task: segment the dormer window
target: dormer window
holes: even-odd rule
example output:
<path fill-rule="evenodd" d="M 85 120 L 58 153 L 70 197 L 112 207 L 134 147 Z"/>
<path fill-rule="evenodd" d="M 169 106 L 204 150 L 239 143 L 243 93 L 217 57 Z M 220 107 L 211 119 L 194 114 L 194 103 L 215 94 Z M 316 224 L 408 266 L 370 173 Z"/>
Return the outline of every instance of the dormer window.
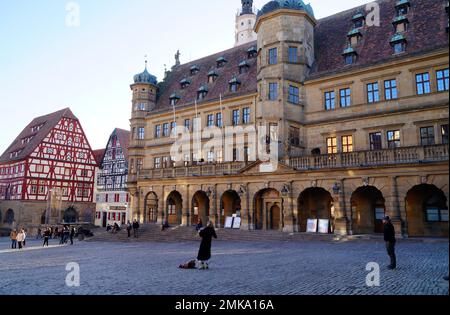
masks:
<path fill-rule="evenodd" d="M 390 42 L 394 49 L 394 53 L 397 54 L 402 53 L 406 51 L 406 47 L 407 41 L 403 34 L 395 34 L 392 38 Z"/>
<path fill-rule="evenodd" d="M 175 106 L 181 98 L 181 97 L 176 94 L 177 93 L 172 93 L 174 94 L 171 94 L 169 98 L 170 102 L 171 107 L 172 106 Z"/>
<path fill-rule="evenodd" d="M 363 27 L 365 22 L 365 17 L 362 13 L 358 13 L 352 17 L 352 20 L 354 24 L 354 28 L 358 29 Z"/>
<path fill-rule="evenodd" d="M 257 55 L 257 50 L 256 46 L 253 46 L 247 50 L 247 55 L 249 60 L 250 59 L 255 58 Z"/>
<path fill-rule="evenodd" d="M 250 68 L 250 65 L 246 62 L 248 61 L 242 61 L 239 65 L 239 72 L 240 74 L 247 73 L 249 68 Z"/>
<path fill-rule="evenodd" d="M 399 16 L 398 16 L 393 20 L 393 24 L 395 28 L 396 33 L 401 33 L 406 31 L 407 30 L 407 26 L 409 22 L 407 17 L 403 15 Z"/>
<path fill-rule="evenodd" d="M 395 6 L 397 14 L 397 16 L 407 15 L 405 14 L 407 14 L 411 4 L 409 0 L 398 0 Z"/>
<path fill-rule="evenodd" d="M 217 67 L 220 68 L 224 66 L 228 61 L 223 57 L 219 57 L 216 61 L 217 63 Z"/>
<path fill-rule="evenodd" d="M 357 56 L 357 52 L 352 48 L 354 47 L 349 46 L 349 47 L 345 49 L 342 55 L 344 56 L 345 64 L 348 65 L 354 64 L 356 61 Z"/>
<path fill-rule="evenodd" d="M 241 84 L 241 82 L 235 77 L 229 81 L 229 84 L 230 92 L 236 92 L 238 91 Z"/>
<path fill-rule="evenodd" d="M 200 100 L 204 100 L 208 92 L 208 90 L 207 86 L 203 85 L 204 86 L 201 86 L 197 92 L 197 100 L 202 101 Z"/>
<path fill-rule="evenodd" d="M 217 72 L 213 70 L 208 73 L 208 83 L 214 83 L 218 77 L 219 76 Z"/>
<path fill-rule="evenodd" d="M 356 28 L 352 30 L 347 34 L 347 36 L 349 39 L 349 44 L 353 46 L 359 43 L 359 42 L 362 37 L 361 31 L 358 29 Z"/>
<path fill-rule="evenodd" d="M 180 83 L 182 89 L 185 89 L 186 88 L 191 84 L 190 80 L 189 80 L 186 78 L 185 78 L 181 80 Z"/>
<path fill-rule="evenodd" d="M 198 65 L 193 65 L 190 69 L 190 73 L 191 75 L 195 75 L 200 72 L 200 69 Z"/>

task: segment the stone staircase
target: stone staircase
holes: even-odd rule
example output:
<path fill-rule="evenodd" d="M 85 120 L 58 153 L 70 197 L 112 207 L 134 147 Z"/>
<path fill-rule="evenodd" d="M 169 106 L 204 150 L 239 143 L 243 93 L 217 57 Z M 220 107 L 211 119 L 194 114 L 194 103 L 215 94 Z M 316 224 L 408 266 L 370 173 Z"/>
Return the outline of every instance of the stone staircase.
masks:
<path fill-rule="evenodd" d="M 139 230 L 139 239 L 133 237 L 127 238 L 127 231 L 123 230 L 116 234 L 113 234 L 102 229 L 92 230 L 95 236 L 87 240 L 90 242 L 122 242 L 126 243 L 141 242 L 166 242 L 171 243 L 184 242 L 199 241 L 200 239 L 194 227 L 177 226 L 161 231 L 161 226 L 154 224 L 144 224 Z M 335 235 L 323 235 L 300 233 L 284 233 L 280 231 L 251 231 L 222 229 L 215 229 L 218 236 L 217 241 L 236 242 L 272 242 L 295 241 L 305 241 L 309 240 L 322 241 L 333 241 Z"/>
<path fill-rule="evenodd" d="M 234 242 L 292 242 L 299 241 L 348 242 L 384 242 L 383 235 L 359 235 L 343 236 L 303 233 L 285 233 L 280 231 L 266 230 L 243 230 L 215 229 L 218 236 L 217 241 Z M 108 233 L 105 229 L 99 228 L 92 230 L 94 237 L 87 239 L 88 242 L 120 242 L 125 243 L 148 242 L 164 242 L 168 243 L 189 242 L 198 242 L 200 238 L 194 227 L 177 226 L 169 228 L 161 232 L 161 226 L 156 224 L 142 224 L 139 230 L 139 239 L 133 237 L 127 238 L 127 230 L 122 230 L 116 234 Z M 438 243 L 448 243 L 448 239 L 442 238 L 398 238 L 399 243 L 407 242 Z"/>

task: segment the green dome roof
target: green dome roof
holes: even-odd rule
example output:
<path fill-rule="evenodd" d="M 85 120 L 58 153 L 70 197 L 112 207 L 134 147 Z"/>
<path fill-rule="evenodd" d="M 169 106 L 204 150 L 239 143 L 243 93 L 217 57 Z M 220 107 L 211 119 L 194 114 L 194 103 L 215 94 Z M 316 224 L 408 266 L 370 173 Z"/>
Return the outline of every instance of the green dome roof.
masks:
<path fill-rule="evenodd" d="M 275 11 L 279 9 L 287 9 L 304 11 L 306 12 L 313 17 L 314 17 L 314 13 L 312 8 L 310 4 L 306 5 L 303 0 L 273 0 L 264 5 L 263 8 L 257 13 L 257 18 L 268 13 Z"/>
<path fill-rule="evenodd" d="M 140 83 L 157 85 L 157 77 L 151 74 L 147 71 L 147 68 L 145 68 L 144 72 L 141 73 L 134 76 L 134 83 L 136 84 L 140 84 Z"/>

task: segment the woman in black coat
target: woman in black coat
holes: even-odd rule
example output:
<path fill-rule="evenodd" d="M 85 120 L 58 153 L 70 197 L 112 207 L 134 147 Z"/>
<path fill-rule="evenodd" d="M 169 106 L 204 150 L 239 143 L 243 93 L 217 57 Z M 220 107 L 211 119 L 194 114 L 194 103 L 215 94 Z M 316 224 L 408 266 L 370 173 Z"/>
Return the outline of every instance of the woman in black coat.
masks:
<path fill-rule="evenodd" d="M 213 225 L 212 222 L 209 222 L 206 228 L 200 230 L 199 233 L 200 237 L 202 237 L 202 241 L 200 247 L 197 258 L 200 263 L 200 269 L 208 269 L 208 264 L 205 262 L 208 261 L 211 257 L 211 249 L 212 239 L 213 237 L 217 239 L 217 236 Z"/>

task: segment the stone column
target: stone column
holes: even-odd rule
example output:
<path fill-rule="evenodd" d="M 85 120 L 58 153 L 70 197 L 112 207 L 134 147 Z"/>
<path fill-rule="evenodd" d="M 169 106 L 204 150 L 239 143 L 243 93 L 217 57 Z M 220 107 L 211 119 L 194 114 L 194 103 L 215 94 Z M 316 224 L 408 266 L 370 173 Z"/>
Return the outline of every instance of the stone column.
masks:
<path fill-rule="evenodd" d="M 349 231 L 349 222 L 350 212 L 349 214 L 350 209 L 346 209 L 344 182 L 345 181 L 341 180 L 337 182 L 340 188 L 339 193 L 333 196 L 334 201 L 335 213 L 335 229 L 334 233 L 337 235 L 346 235 L 350 234 Z"/>
<path fill-rule="evenodd" d="M 217 227 L 218 217 L 217 215 L 218 211 L 218 207 L 217 203 L 218 199 L 217 192 L 217 186 L 215 185 L 213 186 L 213 190 L 212 192 L 210 197 L 209 195 L 210 201 L 210 203 L 209 220 L 215 225 L 213 226 Z"/>
<path fill-rule="evenodd" d="M 159 193 L 158 202 L 158 208 L 157 223 L 162 225 L 166 217 L 165 200 L 165 190 L 163 185 L 162 187 L 160 195 Z"/>
<path fill-rule="evenodd" d="M 293 208 L 293 199 L 292 192 L 291 190 L 283 199 L 283 211 L 284 223 L 283 232 L 287 232 L 290 233 L 294 232 Z"/>
<path fill-rule="evenodd" d="M 388 178 L 388 194 L 385 198 L 386 213 L 391 219 L 396 231 L 397 236 L 401 236 L 404 234 L 402 228 L 403 224 L 402 223 L 400 211 L 398 194 L 397 179 L 394 175 Z"/>
<path fill-rule="evenodd" d="M 181 197 L 183 198 L 182 213 L 182 226 L 190 226 L 190 202 L 189 185 L 186 185 L 185 192 L 185 194 Z"/>
<path fill-rule="evenodd" d="M 249 194 L 248 189 L 249 191 L 248 183 L 246 183 L 245 185 L 244 183 L 243 191 L 239 193 L 241 200 L 241 228 L 239 229 L 246 230 L 250 230 L 250 219 L 249 198 Z"/>
<path fill-rule="evenodd" d="M 253 230 L 255 229 L 254 220 L 254 209 L 255 205 L 254 203 L 254 199 L 251 194 L 249 189 L 249 185 L 247 185 L 247 191 L 244 195 L 247 199 L 247 210 L 248 226 L 248 230 Z M 243 221 L 243 223 L 245 227 L 245 223 Z"/>

